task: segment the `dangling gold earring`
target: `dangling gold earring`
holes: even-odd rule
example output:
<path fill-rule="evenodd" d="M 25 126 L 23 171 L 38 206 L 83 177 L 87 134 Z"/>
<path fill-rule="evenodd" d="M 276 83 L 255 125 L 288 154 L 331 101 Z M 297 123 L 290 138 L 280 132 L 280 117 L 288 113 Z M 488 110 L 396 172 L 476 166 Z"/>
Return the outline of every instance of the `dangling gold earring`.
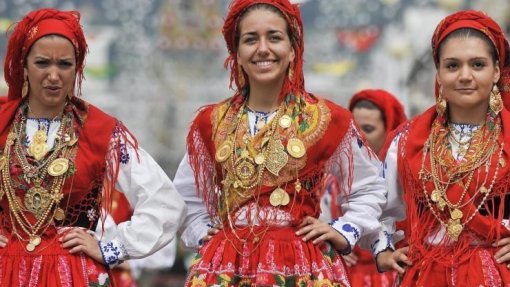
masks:
<path fill-rule="evenodd" d="M 294 62 L 291 62 L 289 66 L 288 74 L 288 78 L 291 82 L 293 81 L 294 71 Z"/>
<path fill-rule="evenodd" d="M 240 87 L 240 88 L 244 87 L 245 83 L 245 80 L 242 67 L 239 63 L 238 68 L 238 83 Z"/>
<path fill-rule="evenodd" d="M 438 114 L 438 115 L 442 116 L 445 112 L 447 107 L 447 103 L 443 96 L 443 90 L 442 85 L 439 89 L 439 94 L 437 99 L 436 100 L 436 110 Z"/>
<path fill-rule="evenodd" d="M 494 84 L 494 85 L 491 92 L 489 102 L 489 108 L 493 111 L 495 115 L 499 114 L 503 108 L 503 104 L 500 92 L 496 84 Z"/>
<path fill-rule="evenodd" d="M 23 100 L 24 99 L 28 96 L 29 90 L 29 83 L 27 79 L 25 79 L 23 83 L 21 94 Z"/>

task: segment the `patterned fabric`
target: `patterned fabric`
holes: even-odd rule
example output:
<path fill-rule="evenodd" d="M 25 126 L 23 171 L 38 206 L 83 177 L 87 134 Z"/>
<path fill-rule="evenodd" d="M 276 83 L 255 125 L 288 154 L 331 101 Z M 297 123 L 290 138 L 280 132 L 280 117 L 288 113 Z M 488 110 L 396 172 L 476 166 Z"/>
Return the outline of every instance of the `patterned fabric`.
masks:
<path fill-rule="evenodd" d="M 339 155 L 351 155 L 351 137 L 356 135 L 347 132 L 352 119 L 348 112 L 326 100 L 316 98 L 311 95 L 294 98 L 290 94 L 288 104 L 294 128 L 291 135 L 286 131 L 278 131 L 284 145 L 289 136 L 300 137 L 307 149 L 306 156 L 300 159 L 289 158 L 289 164 L 281 170 L 279 178 L 264 172 L 260 185 L 250 191 L 250 196 L 225 199 L 234 202 L 242 202 L 238 205 L 241 212 L 236 211 L 240 218 L 253 212 L 260 211 L 252 218 L 259 221 L 259 227 L 227 229 L 202 248 L 190 272 L 186 286 L 210 286 L 214 284 L 225 286 L 248 284 L 263 282 L 277 286 L 306 286 L 322 282 L 328 286 L 348 286 L 342 259 L 336 252 L 332 256 L 330 248 L 303 242 L 293 234 L 303 217 L 310 216 L 317 217 L 320 210 L 319 201 L 316 194 L 321 185 L 323 173 L 332 173 L 341 177 L 352 177 L 352 170 L 341 170 L 340 166 Z M 197 116 L 190 131 L 190 137 L 194 138 L 192 147 L 188 145 L 190 160 L 200 192 L 204 197 L 213 222 L 223 222 L 223 226 L 229 226 L 226 216 L 215 202 L 222 202 L 216 198 L 215 190 L 221 190 L 221 178 L 215 175 L 222 174 L 222 168 L 217 164 L 211 169 L 208 158 L 214 155 L 217 147 L 225 137 L 233 117 L 242 105 L 234 98 L 218 104 L 208 107 Z M 293 203 L 286 206 L 273 207 L 269 202 L 269 196 L 275 186 L 280 186 L 288 192 Z M 240 125 L 237 140 L 249 133 L 248 125 Z M 264 132 L 265 126 L 248 144 L 256 146 Z M 298 177 L 303 189 L 297 193 L 294 183 Z M 350 186 L 340 186 L 341 194 L 348 194 Z M 344 148 L 340 141 L 346 138 L 349 146 Z M 267 265 L 258 265 L 262 255 Z M 286 256 L 291 250 L 297 250 L 291 257 Z M 269 253 L 275 257 L 270 260 L 264 256 Z M 250 238 L 246 244 L 241 244 L 244 238 Z M 250 232 L 260 235 L 253 238 Z M 296 165 L 300 170 L 296 176 Z M 299 107 L 300 111 L 291 112 Z M 210 131 L 215 131 L 214 137 Z M 233 214 L 234 222 L 237 217 Z M 196 164 L 193 157 L 197 157 Z"/>
<path fill-rule="evenodd" d="M 82 282 L 87 279 L 89 283 L 71 283 L 71 286 L 109 286 L 108 274 L 102 275 L 96 271 L 105 269 L 90 258 L 84 257 L 84 261 L 70 258 L 80 258 L 80 256 L 71 256 L 67 250 L 62 248 L 58 241 L 58 232 L 63 227 L 82 227 L 93 231 L 100 220 L 100 212 L 102 200 L 108 204 L 107 188 L 103 184 L 106 176 L 115 181 L 115 172 L 115 159 L 120 158 L 111 155 L 119 152 L 115 145 L 120 145 L 118 141 L 128 144 L 125 136 L 126 132 L 118 122 L 94 107 L 74 97 L 68 105 L 65 111 L 74 114 L 74 124 L 75 132 L 78 137 L 78 147 L 70 168 L 71 176 L 65 180 L 62 191 L 64 196 L 60 207 L 65 211 L 65 219 L 50 226 L 41 235 L 42 243 L 32 252 L 27 252 L 25 248 L 27 243 L 16 237 L 13 231 L 17 232 L 23 238 L 28 238 L 11 218 L 9 211 L 10 207 L 7 200 L 0 201 L 0 223 L 9 239 L 7 247 L 0 249 L 0 256 L 7 255 L 2 257 L 0 276 L 1 286 L 18 286 L 18 283 L 5 284 L 2 282 L 14 282 L 12 277 L 17 276 L 16 281 L 37 282 L 26 286 L 67 286 L 68 282 Z M 12 122 L 21 104 L 21 100 L 13 100 L 2 105 L 0 111 L 0 149 L 3 149 Z M 15 190 L 19 196 L 23 195 L 28 186 L 19 183 Z M 12 177 L 14 178 L 19 170 L 16 163 L 16 157 L 12 157 Z M 45 275 L 50 273 L 63 275 L 61 283 L 55 283 L 55 278 Z M 111 147 L 112 137 L 114 129 L 118 130 L 118 139 Z M 84 266 L 94 272 L 90 273 L 76 272 Z M 30 213 L 26 212 L 25 216 L 34 219 Z M 57 260 L 56 254 L 62 254 L 62 258 Z"/>
<path fill-rule="evenodd" d="M 98 241 L 98 244 L 100 248 L 102 255 L 104 261 L 106 265 L 108 265 L 110 269 L 122 263 L 123 259 L 127 259 L 128 255 L 122 244 L 115 240 L 111 240 L 113 241 L 107 242 Z"/>
<path fill-rule="evenodd" d="M 270 230 L 256 249 L 252 242 L 242 242 L 233 238 L 230 230 L 225 230 L 209 242 L 200 250 L 192 264 L 186 286 L 313 286 L 350 286 L 341 256 L 327 244 L 314 245 L 310 242 L 304 242 L 296 236 L 293 228 Z M 238 250 L 242 250 L 242 254 L 238 254 Z"/>

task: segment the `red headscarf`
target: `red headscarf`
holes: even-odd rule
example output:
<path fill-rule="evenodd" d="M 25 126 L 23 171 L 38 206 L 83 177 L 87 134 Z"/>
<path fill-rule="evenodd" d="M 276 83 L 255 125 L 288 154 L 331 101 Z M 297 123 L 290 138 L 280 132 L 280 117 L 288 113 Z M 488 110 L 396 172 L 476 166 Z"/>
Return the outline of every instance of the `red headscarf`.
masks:
<path fill-rule="evenodd" d="M 510 66 L 507 62 L 510 51 L 510 47 L 504 33 L 498 24 L 491 18 L 483 12 L 471 10 L 457 12 L 450 15 L 443 19 L 436 28 L 431 41 L 433 55 L 436 67 L 439 63 L 438 55 L 440 43 L 453 31 L 465 28 L 470 28 L 481 32 L 488 37 L 493 44 L 497 51 L 500 71 L 501 75 L 497 85 L 501 93 L 502 99 L 506 108 L 510 111 Z M 439 86 L 436 79 L 436 97 L 438 96 L 439 90 Z"/>
<path fill-rule="evenodd" d="M 249 7 L 259 4 L 266 4 L 277 8 L 283 15 L 286 21 L 290 31 L 290 40 L 295 52 L 295 57 L 293 65 L 293 74 L 292 81 L 286 77 L 281 91 L 280 98 L 292 91 L 296 95 L 304 93 L 303 60 L 304 43 L 303 38 L 303 26 L 298 5 L 292 4 L 287 0 L 234 0 L 230 5 L 228 14 L 225 20 L 223 28 L 223 34 L 226 42 L 229 55 L 225 61 L 225 68 L 230 68 L 231 72 L 230 83 L 230 88 L 234 82 L 238 92 L 243 90 L 248 84 L 240 86 L 239 80 L 239 71 L 237 59 L 237 49 L 236 36 L 239 32 L 238 30 L 240 20 Z"/>
<path fill-rule="evenodd" d="M 39 39 L 48 35 L 59 35 L 64 37 L 70 41 L 74 46 L 76 61 L 76 83 L 78 94 L 76 95 L 81 95 L 81 84 L 84 77 L 83 74 L 85 54 L 87 53 L 87 45 L 84 34 L 79 22 L 80 18 L 80 13 L 76 11 L 61 11 L 54 9 L 45 8 L 29 12 L 15 27 L 9 39 L 4 65 L 4 71 L 5 79 L 9 87 L 8 98 L 10 100 L 16 99 L 21 97 L 21 92 L 24 79 L 24 70 L 26 58 L 33 44 Z"/>
<path fill-rule="evenodd" d="M 381 89 L 366 89 L 358 92 L 350 99 L 349 109 L 351 113 L 357 103 L 363 100 L 366 100 L 373 103 L 380 109 L 383 114 L 385 118 L 385 128 L 388 133 L 396 128 L 402 123 L 407 120 L 402 104 L 396 99 L 393 95 L 386 91 Z"/>

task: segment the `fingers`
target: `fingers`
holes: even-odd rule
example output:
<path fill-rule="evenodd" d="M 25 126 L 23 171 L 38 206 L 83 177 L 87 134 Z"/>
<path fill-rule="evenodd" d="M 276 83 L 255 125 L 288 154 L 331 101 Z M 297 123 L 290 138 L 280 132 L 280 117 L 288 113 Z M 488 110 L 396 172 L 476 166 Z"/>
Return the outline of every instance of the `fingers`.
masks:
<path fill-rule="evenodd" d="M 510 244 L 510 237 L 505 237 L 507 238 L 500 239 L 500 240 L 493 243 L 493 247 L 499 247 Z"/>
<path fill-rule="evenodd" d="M 405 273 L 405 269 L 401 267 L 398 263 L 399 262 L 394 261 L 394 263 L 393 261 L 391 267 L 395 270 L 401 275 L 403 275 Z"/>
<path fill-rule="evenodd" d="M 6 246 L 8 242 L 8 238 L 2 235 L 0 235 L 0 247 L 2 248 Z"/>
<path fill-rule="evenodd" d="M 351 267 L 356 265 L 359 258 L 354 254 L 352 252 L 351 254 L 345 255 L 343 255 L 344 260 L 347 266 L 347 267 Z"/>
<path fill-rule="evenodd" d="M 300 227 L 301 227 L 315 223 L 315 222 L 319 220 L 313 217 L 308 216 L 306 217 L 305 217 L 299 226 Z"/>
<path fill-rule="evenodd" d="M 497 250 L 497 251 L 494 255 L 495 258 L 497 263 L 501 263 L 507 261 L 501 258 L 505 257 L 510 251 L 510 245 L 505 245 Z"/>

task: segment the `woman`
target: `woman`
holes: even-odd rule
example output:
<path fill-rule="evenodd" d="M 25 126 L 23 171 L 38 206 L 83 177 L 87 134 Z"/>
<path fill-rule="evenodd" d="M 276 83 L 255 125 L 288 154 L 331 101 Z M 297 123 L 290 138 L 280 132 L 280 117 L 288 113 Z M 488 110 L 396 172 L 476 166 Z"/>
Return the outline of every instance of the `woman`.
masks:
<path fill-rule="evenodd" d="M 322 284 L 337 286 L 350 286 L 340 256 L 335 249 L 348 254 L 361 235 L 376 236 L 381 227 L 377 220 L 385 198 L 385 183 L 379 175 L 377 158 L 366 146 L 347 111 L 326 100 L 305 92 L 303 74 L 303 29 L 298 7 L 287 0 L 238 0 L 232 2 L 222 30 L 230 53 L 225 63 L 231 70 L 231 81 L 238 88 L 233 97 L 200 110 L 192 125 L 187 141 L 187 154 L 176 173 L 175 184 L 187 202 L 189 210 L 182 238 L 187 245 L 203 244 L 190 270 L 186 286 L 209 286 L 216 284 L 223 286 L 296 286 Z M 320 199 L 315 195 L 326 172 L 338 175 L 342 193 L 338 199 L 345 211 L 345 215 L 329 224 L 317 220 L 320 210 Z M 217 228 L 207 228 L 212 222 Z"/>
<path fill-rule="evenodd" d="M 354 94 L 349 103 L 349 110 L 352 112 L 354 121 L 358 126 L 366 138 L 368 144 L 373 151 L 378 154 L 383 146 L 388 133 L 395 129 L 407 119 L 402 104 L 390 93 L 381 89 L 365 89 Z M 392 286 L 396 278 L 396 272 L 379 273 L 376 267 L 373 256 L 369 251 L 356 247 L 351 254 L 344 256 L 349 271 L 352 287 L 375 286 Z M 320 218 L 326 220 L 337 217 L 341 212 L 336 202 L 331 200 L 332 196 L 334 199 L 338 193 L 336 180 L 333 176 L 327 175 L 325 181 L 325 187 L 321 196 L 321 205 L 322 213 Z"/>
<path fill-rule="evenodd" d="M 405 256 L 407 247 L 392 254 L 386 252 L 379 254 L 378 261 L 383 269 L 392 266 L 401 272 L 405 271 L 395 261 L 402 261 L 408 265 L 402 279 L 402 286 L 507 286 L 510 282 L 510 271 L 507 267 L 510 234 L 507 223 L 510 207 L 507 197 L 509 186 L 510 127 L 509 68 L 508 57 L 510 49 L 501 28 L 484 13 L 475 11 L 461 11 L 447 17 L 438 25 L 432 39 L 433 55 L 437 70 L 436 83 L 436 105 L 403 126 L 390 143 L 386 158 L 386 176 L 390 185 L 386 216 L 400 218 L 404 212 L 401 192 L 406 206 L 407 223 L 405 233 L 408 244 L 408 257 Z"/>
<path fill-rule="evenodd" d="M 2 286 L 109 286 L 111 282 L 106 270 L 129 258 L 139 258 L 154 252 L 172 239 L 185 211 L 184 203 L 171 182 L 161 169 L 145 151 L 138 147 L 136 140 L 120 122 L 79 98 L 87 44 L 79 22 L 80 13 L 41 9 L 29 13 L 15 27 L 8 42 L 4 72 L 9 87 L 8 100 L 0 109 L 1 186 L 0 217 L 2 235 L 0 239 L 0 279 Z M 118 226 L 117 234 L 112 241 L 99 241 L 91 235 L 96 226 L 103 223 L 101 209 L 111 210 L 111 191 L 115 188 L 124 192 L 134 210 L 131 220 Z"/>
<path fill-rule="evenodd" d="M 369 145 L 376 154 L 379 154 L 389 133 L 394 130 L 402 123 L 407 120 L 403 107 L 396 97 L 387 91 L 380 89 L 365 89 L 354 94 L 349 103 L 349 110 L 352 112 L 354 120 L 365 136 Z"/>

